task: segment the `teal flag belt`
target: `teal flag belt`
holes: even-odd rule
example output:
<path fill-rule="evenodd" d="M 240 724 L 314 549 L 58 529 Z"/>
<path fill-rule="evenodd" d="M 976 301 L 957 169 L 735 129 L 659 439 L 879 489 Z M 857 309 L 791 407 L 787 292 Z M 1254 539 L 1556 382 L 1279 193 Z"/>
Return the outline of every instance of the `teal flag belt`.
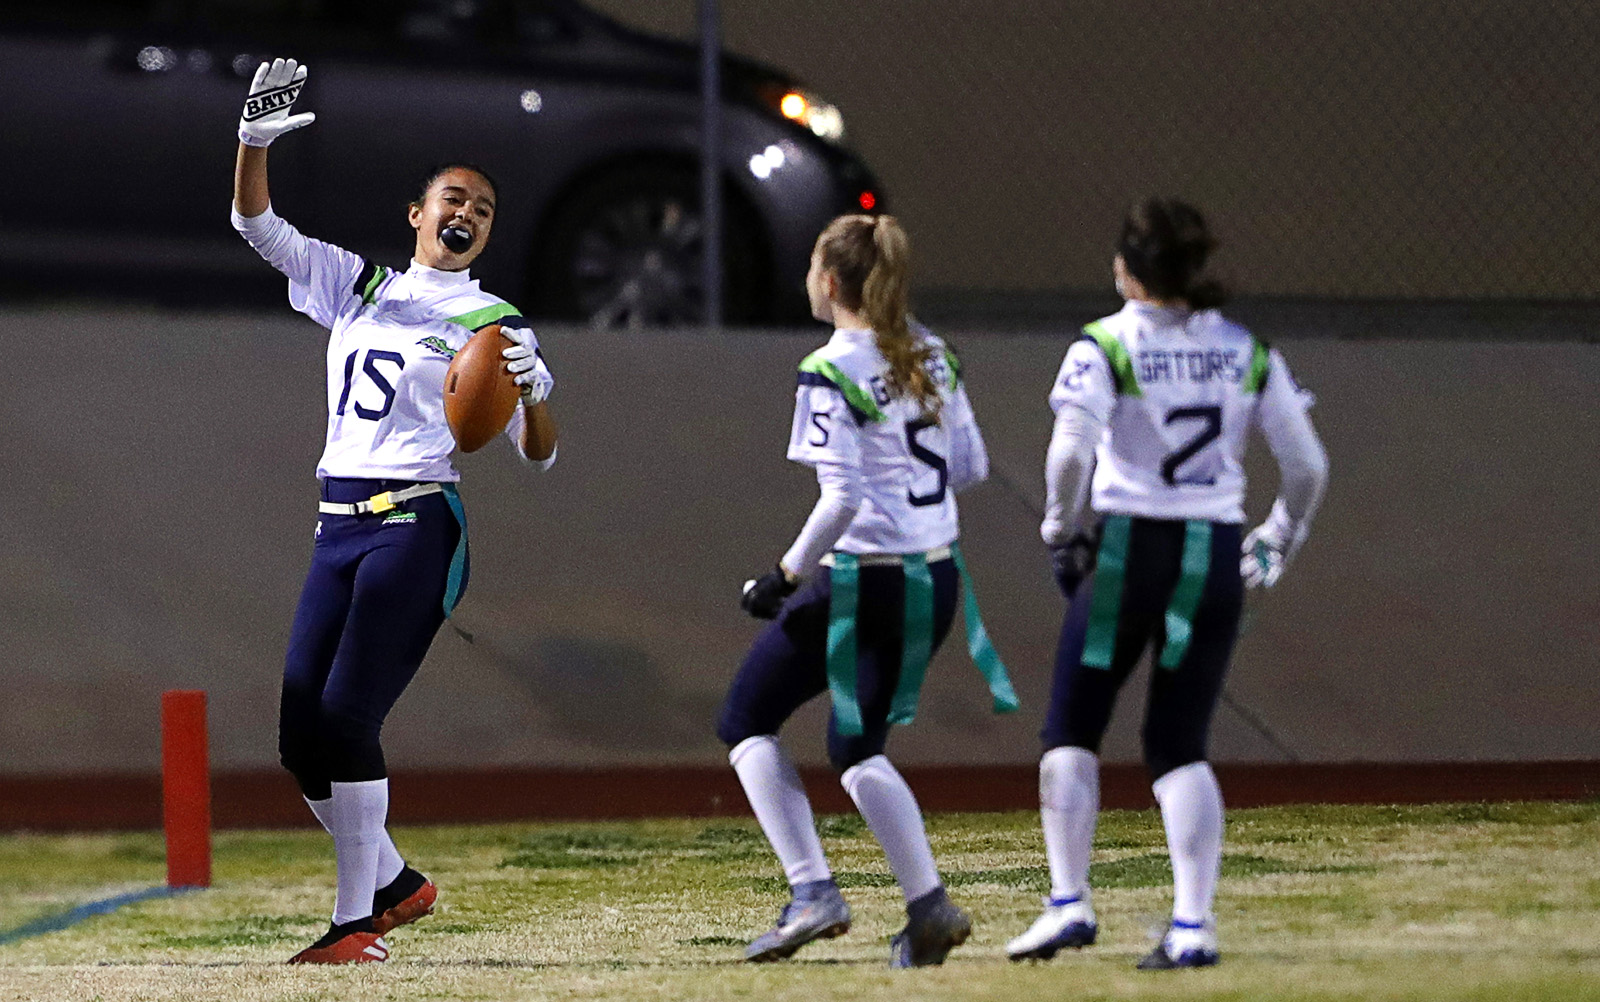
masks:
<path fill-rule="evenodd" d="M 837 729 L 843 736 L 860 736 L 864 731 L 858 695 L 858 671 L 857 620 L 860 595 L 860 563 L 855 554 L 833 553 L 826 669 Z M 925 553 L 903 555 L 901 563 L 905 579 L 903 648 L 899 679 L 893 696 L 888 719 L 897 725 L 913 722 L 933 647 L 934 593 L 932 578 Z M 964 614 L 969 654 L 988 684 L 995 713 L 1015 712 L 1020 705 L 1004 665 L 989 638 L 959 545 L 953 545 L 950 550 L 964 590 Z"/>

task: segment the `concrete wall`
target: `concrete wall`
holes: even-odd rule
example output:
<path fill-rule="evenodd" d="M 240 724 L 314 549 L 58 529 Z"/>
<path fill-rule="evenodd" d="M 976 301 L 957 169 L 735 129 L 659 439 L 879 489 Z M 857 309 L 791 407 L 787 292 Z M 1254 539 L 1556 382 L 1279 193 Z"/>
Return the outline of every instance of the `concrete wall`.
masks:
<path fill-rule="evenodd" d="M 210 690 L 214 763 L 221 769 L 273 764 L 278 670 L 315 523 L 313 469 L 323 432 L 322 332 L 298 316 L 0 310 L 0 416 L 8 490 L 0 546 L 0 774 L 154 768 L 158 692 L 184 686 Z M 1231 694 L 1307 761 L 1600 758 L 1595 715 L 1600 623 L 1596 519 L 1600 346 L 1310 340 L 1287 344 L 1295 370 L 1320 396 L 1316 416 L 1332 457 L 1334 484 L 1314 537 L 1279 589 L 1256 607 L 1231 680 Z M 463 459 L 475 575 L 454 629 L 447 626 L 385 732 L 392 763 L 402 766 L 716 763 L 721 755 L 710 728 L 724 688 L 757 627 L 737 610 L 738 583 L 776 558 L 803 520 L 815 493 L 808 472 L 783 461 L 795 365 L 821 333 L 627 336 L 551 330 L 544 339 L 560 382 L 553 403 L 563 424 L 561 460 L 550 474 L 532 474 L 500 446 Z M 934 663 L 920 720 L 895 737 L 896 756 L 915 763 L 1023 762 L 1033 758 L 1061 609 L 1035 534 L 1048 419 L 1042 399 L 1066 342 L 1060 337 L 956 335 L 998 476 L 962 498 L 966 547 L 991 630 L 1026 702 L 1019 717 L 991 718 L 980 678 L 955 642 Z M 1282 756 L 1235 711 L 1224 708 L 1214 734 L 1218 759 L 1274 761 Z M 1129 690 L 1107 753 L 1135 758 L 1142 675 Z M 821 701 L 789 730 L 799 758 L 821 760 Z M 1270 501 L 1271 469 L 1262 469 L 1252 508 Z"/>
<path fill-rule="evenodd" d="M 1244 288 L 1267 294 L 1398 297 L 1595 296 L 1600 203 L 1590 193 L 1600 148 L 1584 140 L 1600 112 L 1600 5 L 1578 0 L 1533 4 L 1508 0 L 1074 0 L 1070 2 L 926 0 L 810 0 L 806 4 L 722 3 L 727 45 L 798 74 L 843 109 L 850 140 L 879 172 L 915 240 L 923 285 L 1034 290 L 1109 288 L 1108 262 L 1123 208 L 1151 193 L 1182 193 L 1207 208 L 1224 242 L 1217 264 Z M 694 0 L 593 0 L 630 24 L 687 36 L 694 32 Z"/>

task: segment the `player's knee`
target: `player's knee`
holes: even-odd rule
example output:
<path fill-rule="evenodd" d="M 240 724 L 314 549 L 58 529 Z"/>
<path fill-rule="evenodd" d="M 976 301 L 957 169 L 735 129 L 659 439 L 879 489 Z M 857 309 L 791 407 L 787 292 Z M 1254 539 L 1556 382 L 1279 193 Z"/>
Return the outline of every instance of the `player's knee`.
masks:
<path fill-rule="evenodd" d="M 1170 723 L 1162 726 L 1146 726 L 1142 735 L 1144 760 L 1152 782 L 1180 767 L 1205 760 L 1207 752 L 1206 730 L 1202 728 L 1173 727 Z"/>
<path fill-rule="evenodd" d="M 1169 773 L 1184 766 L 1206 760 L 1205 750 L 1203 746 L 1187 742 L 1161 742 L 1153 743 L 1147 740 L 1144 749 L 1144 759 L 1150 779 L 1154 782 Z"/>
<path fill-rule="evenodd" d="M 864 761 L 883 754 L 886 746 L 886 733 L 868 733 L 860 736 L 846 737 L 830 732 L 828 742 L 828 751 L 830 763 L 837 773 L 843 774 Z"/>
<path fill-rule="evenodd" d="M 747 740 L 768 733 L 755 726 L 748 716 L 730 706 L 725 706 L 719 716 L 716 727 L 716 733 L 719 739 L 731 750 Z"/>
<path fill-rule="evenodd" d="M 293 776 L 306 797 L 313 800 L 326 799 L 332 792 L 324 792 L 328 782 L 325 772 L 321 767 L 319 742 L 315 727 L 301 725 L 288 720 L 280 721 L 278 744 L 280 763 Z"/>
<path fill-rule="evenodd" d="M 338 704 L 324 703 L 319 734 L 319 749 L 323 767 L 331 780 L 339 782 L 358 782 L 384 778 L 387 774 L 380 742 L 381 722 L 375 722 L 358 712 Z"/>

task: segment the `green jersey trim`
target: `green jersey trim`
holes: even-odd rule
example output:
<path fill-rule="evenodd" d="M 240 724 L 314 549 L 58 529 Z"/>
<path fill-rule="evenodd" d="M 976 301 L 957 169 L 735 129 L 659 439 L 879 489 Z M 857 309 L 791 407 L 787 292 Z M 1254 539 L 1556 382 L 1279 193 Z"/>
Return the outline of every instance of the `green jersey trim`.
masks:
<path fill-rule="evenodd" d="M 1138 398 L 1143 394 L 1136 377 L 1131 356 L 1120 340 L 1100 321 L 1087 324 L 1083 329 L 1084 334 L 1098 345 L 1106 357 L 1115 378 L 1119 395 Z"/>
<path fill-rule="evenodd" d="M 497 303 L 456 317 L 448 318 L 446 322 L 459 325 L 474 331 L 508 317 L 521 315 L 519 310 L 507 303 Z"/>
<path fill-rule="evenodd" d="M 800 363 L 799 371 L 823 378 L 843 395 L 848 405 L 866 420 L 877 422 L 885 421 L 885 415 L 869 393 L 863 389 L 833 363 L 813 352 Z"/>
<path fill-rule="evenodd" d="M 1261 392 L 1265 385 L 1270 368 L 1270 348 L 1265 342 L 1253 338 L 1253 347 L 1250 367 L 1242 388 L 1244 392 L 1253 394 Z"/>
<path fill-rule="evenodd" d="M 371 276 L 362 289 L 361 294 L 361 300 L 364 305 L 370 304 L 375 300 L 378 289 L 389 276 L 389 269 L 383 266 L 371 266 Z"/>
<path fill-rule="evenodd" d="M 944 351 L 944 356 L 950 375 L 950 383 L 949 388 L 952 392 L 956 389 L 961 377 L 961 366 L 959 360 L 953 351 L 946 347 Z"/>

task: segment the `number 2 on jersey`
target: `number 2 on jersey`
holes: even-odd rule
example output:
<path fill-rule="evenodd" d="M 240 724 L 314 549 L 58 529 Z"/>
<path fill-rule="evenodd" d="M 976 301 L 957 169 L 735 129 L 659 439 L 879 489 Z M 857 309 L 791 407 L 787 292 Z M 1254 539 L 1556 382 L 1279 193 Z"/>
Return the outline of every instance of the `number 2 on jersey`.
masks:
<path fill-rule="evenodd" d="M 1161 470 L 1163 479 L 1170 487 L 1182 484 L 1199 485 L 1210 485 L 1215 483 L 1215 473 L 1209 469 L 1211 463 L 1204 463 L 1202 469 L 1191 473 L 1180 480 L 1177 475 L 1178 468 L 1196 457 L 1206 446 L 1220 438 L 1222 427 L 1222 412 L 1219 406 L 1180 407 L 1169 411 L 1163 424 L 1170 425 L 1180 421 L 1199 421 L 1204 422 L 1197 434 L 1181 447 L 1167 455 L 1162 461 Z"/>
<path fill-rule="evenodd" d="M 404 357 L 396 352 L 372 349 L 367 351 L 362 371 L 384 396 L 383 405 L 376 410 L 365 407 L 358 401 L 353 405 L 356 415 L 365 420 L 379 421 L 392 410 L 396 397 L 396 388 L 379 370 L 376 363 L 380 361 L 392 362 L 398 370 L 403 370 L 405 365 Z M 344 368 L 344 385 L 335 415 L 344 415 L 350 399 L 355 378 L 357 357 L 362 353 L 359 348 L 346 358 Z"/>

